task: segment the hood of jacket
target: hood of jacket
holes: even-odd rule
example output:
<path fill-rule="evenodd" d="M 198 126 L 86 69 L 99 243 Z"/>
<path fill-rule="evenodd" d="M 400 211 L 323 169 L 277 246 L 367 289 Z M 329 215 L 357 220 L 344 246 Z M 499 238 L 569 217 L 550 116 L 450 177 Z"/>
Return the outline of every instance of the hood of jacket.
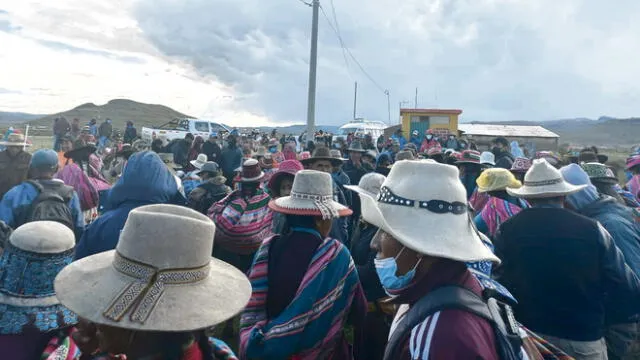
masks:
<path fill-rule="evenodd" d="M 123 171 L 122 175 L 110 191 L 109 198 L 109 204 L 114 208 L 125 202 L 160 203 L 166 203 L 175 198 L 178 192 L 178 187 L 174 177 L 156 153 L 151 151 L 145 151 L 133 154 L 127 162 Z"/>
<path fill-rule="evenodd" d="M 631 219 L 631 209 L 618 202 L 614 197 L 603 195 L 598 199 L 579 209 L 580 214 L 592 218 L 597 219 L 604 216 L 611 217 L 621 217 L 627 219 Z"/>

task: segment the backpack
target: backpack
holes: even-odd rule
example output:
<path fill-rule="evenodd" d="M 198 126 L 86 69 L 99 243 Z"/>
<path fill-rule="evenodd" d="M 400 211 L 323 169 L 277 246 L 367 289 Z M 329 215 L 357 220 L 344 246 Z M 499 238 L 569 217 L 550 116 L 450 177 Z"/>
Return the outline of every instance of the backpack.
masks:
<path fill-rule="evenodd" d="M 74 218 L 69 205 L 74 193 L 74 188 L 61 184 L 43 184 L 37 181 L 28 180 L 27 182 L 34 186 L 38 190 L 39 194 L 35 200 L 31 204 L 22 224 L 35 221 L 53 221 L 61 223 L 74 230 L 75 226 Z"/>
<path fill-rule="evenodd" d="M 485 300 L 471 291 L 460 286 L 450 285 L 438 288 L 422 298 L 408 310 L 404 317 L 400 321 L 388 342 L 385 351 L 384 360 L 392 360 L 398 352 L 404 338 L 411 332 L 414 327 L 436 312 L 447 309 L 456 309 L 469 312 L 488 321 L 493 328 L 496 342 L 496 351 L 500 360 L 518 360 L 523 359 L 521 348 L 523 344 L 519 331 L 519 326 L 516 321 L 510 306 L 490 296 Z"/>

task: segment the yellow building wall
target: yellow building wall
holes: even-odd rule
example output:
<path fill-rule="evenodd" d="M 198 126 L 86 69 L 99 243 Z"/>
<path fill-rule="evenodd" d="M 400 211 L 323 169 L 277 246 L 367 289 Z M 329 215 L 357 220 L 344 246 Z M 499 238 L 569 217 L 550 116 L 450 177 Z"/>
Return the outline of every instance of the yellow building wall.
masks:
<path fill-rule="evenodd" d="M 402 113 L 402 130 L 405 135 L 409 134 L 411 127 L 411 117 L 415 115 L 424 116 L 442 116 L 442 114 L 434 113 L 419 113 Z M 459 136 L 458 129 L 459 119 L 459 115 L 448 115 L 449 119 L 449 131 Z M 430 124 L 430 129 L 435 129 L 438 127 L 435 127 Z"/>

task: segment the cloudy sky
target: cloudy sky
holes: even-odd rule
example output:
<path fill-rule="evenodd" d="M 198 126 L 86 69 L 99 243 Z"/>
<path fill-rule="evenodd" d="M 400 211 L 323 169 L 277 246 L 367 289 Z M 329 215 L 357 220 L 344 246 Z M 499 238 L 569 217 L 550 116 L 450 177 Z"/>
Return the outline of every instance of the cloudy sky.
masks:
<path fill-rule="evenodd" d="M 411 107 L 418 86 L 418 107 L 461 108 L 465 120 L 543 120 L 556 118 L 640 115 L 640 23 L 635 19 L 640 11 L 640 0 L 617 0 L 614 6 L 598 0 L 332 0 L 321 0 L 317 109 L 317 123 L 337 125 L 346 122 L 352 115 L 354 81 L 359 81 L 358 116 L 388 121 L 386 89 L 389 93 L 392 123 L 397 121 L 400 101 Z M 300 0 L 58 0 L 52 1 L 0 0 L 0 110 L 48 113 L 65 110 L 85 102 L 101 104 L 113 98 L 130 98 L 138 101 L 164 104 L 191 115 L 219 119 L 238 125 L 305 122 L 306 114 L 311 9 Z M 343 51 L 335 33 L 336 21 L 344 44 L 352 54 Z M 365 75 L 353 58 L 365 69 Z"/>

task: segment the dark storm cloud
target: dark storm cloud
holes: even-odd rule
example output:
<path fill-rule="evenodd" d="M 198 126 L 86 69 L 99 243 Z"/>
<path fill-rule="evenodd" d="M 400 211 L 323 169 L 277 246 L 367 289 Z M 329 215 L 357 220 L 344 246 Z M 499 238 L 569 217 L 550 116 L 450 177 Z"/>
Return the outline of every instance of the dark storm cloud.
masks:
<path fill-rule="evenodd" d="M 625 0 L 612 9 L 594 0 L 519 2 L 500 0 L 408 0 L 398 3 L 382 0 L 353 0 L 346 2 L 335 1 L 341 32 L 346 45 L 379 85 L 368 80 L 350 59 L 348 69 L 335 35 L 321 13 L 320 22 L 317 113 L 319 122 L 335 124 L 343 122 L 351 115 L 353 80 L 359 80 L 359 114 L 376 119 L 387 120 L 387 101 L 381 90 L 389 88 L 392 98 L 392 121 L 397 120 L 397 103 L 403 100 L 413 100 L 415 86 L 419 88 L 419 106 L 432 106 L 462 108 L 470 120 L 545 119 L 586 113 L 596 115 L 613 108 L 631 109 L 629 101 L 637 96 L 619 96 L 628 92 L 631 82 L 614 69 L 599 73 L 602 61 L 612 61 L 633 71 L 630 77 L 640 81 L 640 75 L 627 60 L 611 50 L 623 48 L 626 38 L 618 39 L 619 34 L 631 34 L 640 28 L 631 22 L 633 11 L 640 8 L 637 2 Z M 134 14 L 146 38 L 163 54 L 174 60 L 188 64 L 201 76 L 214 78 L 232 87 L 239 93 L 235 105 L 280 121 L 302 120 L 306 112 L 310 22 L 311 10 L 297 0 L 187 0 L 179 2 L 167 0 L 140 0 Z M 322 5 L 328 17 L 333 20 L 330 0 L 323 0 Z M 631 94 L 640 94 L 638 87 L 631 87 Z M 608 53 L 593 53 L 598 48 Z M 626 88 L 617 88 L 621 81 Z"/>

